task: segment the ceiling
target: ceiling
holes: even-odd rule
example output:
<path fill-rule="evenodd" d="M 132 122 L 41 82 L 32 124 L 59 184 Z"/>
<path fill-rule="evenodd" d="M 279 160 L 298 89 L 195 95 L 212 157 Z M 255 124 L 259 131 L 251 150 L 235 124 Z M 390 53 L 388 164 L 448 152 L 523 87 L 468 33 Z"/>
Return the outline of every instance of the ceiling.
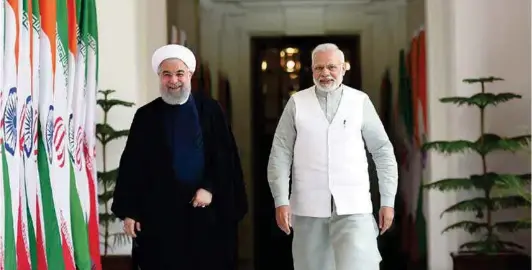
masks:
<path fill-rule="evenodd" d="M 222 5 L 230 5 L 242 7 L 263 7 L 286 6 L 330 6 L 353 5 L 367 5 L 380 4 L 378 5 L 387 4 L 396 4 L 399 2 L 403 2 L 406 0 L 200 0 L 203 2 L 209 2 L 209 4 Z"/>

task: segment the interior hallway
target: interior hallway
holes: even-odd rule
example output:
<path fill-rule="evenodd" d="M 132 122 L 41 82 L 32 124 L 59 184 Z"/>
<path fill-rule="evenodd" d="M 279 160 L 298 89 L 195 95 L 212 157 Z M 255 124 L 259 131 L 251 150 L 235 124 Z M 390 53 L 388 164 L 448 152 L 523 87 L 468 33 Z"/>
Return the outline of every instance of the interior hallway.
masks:
<path fill-rule="evenodd" d="M 359 60 L 360 88 L 368 94 L 383 117 L 387 115 L 386 106 L 390 102 L 382 92 L 384 74 L 390 74 L 391 88 L 396 96 L 399 85 L 399 52 L 403 50 L 408 53 L 411 43 L 420 31 L 430 24 L 433 30 L 426 34 L 432 41 L 426 55 L 434 60 L 426 66 L 433 78 L 427 82 L 427 87 L 433 90 L 428 102 L 430 108 L 429 121 L 438 124 L 428 127 L 428 133 L 438 139 L 474 134 L 470 124 L 450 124 L 464 118 L 464 111 L 452 111 L 440 105 L 437 99 L 445 95 L 468 94 L 471 90 L 460 85 L 461 78 L 472 75 L 501 74 L 509 79 L 502 88 L 518 89 L 530 101 L 530 84 L 523 83 L 531 68 L 518 61 L 526 56 L 521 46 L 524 38 L 519 27 L 525 19 L 496 12 L 505 8 L 495 0 L 473 0 L 464 2 L 452 0 L 332 0 L 325 1 L 299 0 L 286 1 L 276 0 L 156 0 L 132 2 L 127 0 L 117 0 L 112 3 L 99 1 L 101 32 L 101 70 L 100 87 L 118 89 L 118 95 L 140 106 L 158 96 L 156 89 L 157 79 L 151 75 L 149 60 L 154 49 L 169 42 L 184 42 L 197 53 L 202 64 L 194 79 L 196 85 L 211 89 L 210 94 L 218 98 L 227 108 L 240 151 L 252 209 L 240 227 L 240 257 L 242 265 L 252 267 L 257 257 L 257 231 L 272 229 L 267 236 L 278 235 L 274 224 L 256 224 L 259 195 L 258 188 L 265 180 L 257 176 L 256 157 L 260 148 L 268 149 L 268 144 L 256 144 L 253 133 L 255 124 L 253 94 L 258 91 L 253 79 L 253 70 L 261 68 L 262 60 L 253 56 L 253 39 L 282 37 L 325 36 L 351 35 L 360 37 Z M 432 255 L 427 263 L 435 270 L 452 269 L 449 251 L 455 251 L 461 235 L 441 235 L 441 227 L 450 220 L 439 216 L 440 210 L 456 198 L 452 196 L 430 193 L 431 203 L 426 203 L 427 233 L 427 249 Z M 440 178 L 454 172 L 464 174 L 472 169 L 456 165 L 459 161 L 432 156 L 426 178 Z M 529 129 L 530 118 L 522 113 L 523 107 L 514 107 L 501 114 L 519 121 L 519 125 Z M 121 111 L 110 120 L 127 129 L 128 125 L 123 119 L 130 119 L 135 111 Z M 486 35 L 503 36 L 511 46 L 487 41 Z M 507 7 L 514 14 L 524 8 L 517 0 Z M 117 79 L 117 70 L 129 73 L 133 79 L 125 81 Z M 396 228 L 382 239 L 398 238 L 402 231 Z M 128 245 L 114 248 L 116 254 L 129 254 Z M 111 152 L 121 153 L 123 145 L 111 145 Z M 490 125 L 501 130 L 505 120 L 498 120 Z M 390 259 L 384 262 L 397 266 L 397 259 Z M 119 155 L 108 158 L 110 163 L 116 163 Z M 502 27 L 515 28 L 515 32 L 503 31 Z M 119 43 L 129 44 L 116 49 L 112 46 Z M 519 161 L 511 166 L 520 166 L 528 163 Z M 495 16 L 500 23 L 493 22 L 488 16 Z M 311 57 L 307 54 L 299 56 L 306 61 Z M 394 253 L 398 257 L 406 259 L 403 253 Z M 117 9 L 122 20 L 116 20 Z M 390 244 L 391 251 L 400 248 Z M 503 130 L 516 129 L 505 125 Z M 529 234 L 515 237 L 529 238 Z M 477 120 L 465 117 L 471 123 Z M 120 223 L 115 228 L 120 231 Z"/>

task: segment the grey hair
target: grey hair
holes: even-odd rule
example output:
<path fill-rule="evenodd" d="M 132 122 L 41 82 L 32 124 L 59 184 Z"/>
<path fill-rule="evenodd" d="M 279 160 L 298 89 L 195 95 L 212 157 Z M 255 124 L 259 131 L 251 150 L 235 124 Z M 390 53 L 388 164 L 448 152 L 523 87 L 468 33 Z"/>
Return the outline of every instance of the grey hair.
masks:
<path fill-rule="evenodd" d="M 345 62 L 345 58 L 344 54 L 338 47 L 338 46 L 332 43 L 326 43 L 316 46 L 315 48 L 312 52 L 312 64 L 314 64 L 315 56 L 318 52 L 323 52 L 332 51 L 336 52 L 338 58 L 340 59 L 341 63 L 343 63 Z"/>

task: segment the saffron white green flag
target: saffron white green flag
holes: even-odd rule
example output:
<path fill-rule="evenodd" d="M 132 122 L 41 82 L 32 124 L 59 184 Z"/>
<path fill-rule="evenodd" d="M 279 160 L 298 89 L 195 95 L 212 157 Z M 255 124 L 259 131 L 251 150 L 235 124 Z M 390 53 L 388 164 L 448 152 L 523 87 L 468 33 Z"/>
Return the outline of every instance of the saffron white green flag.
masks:
<path fill-rule="evenodd" d="M 101 270 L 100 257 L 97 182 L 95 165 L 95 117 L 97 78 L 97 22 L 95 0 L 0 0 L 0 87 L 0 270 Z"/>
<path fill-rule="evenodd" d="M 26 135 L 25 144 L 27 149 L 24 152 L 26 158 L 26 162 L 27 196 L 27 201 L 29 212 L 28 218 L 31 261 L 32 269 L 43 270 L 47 270 L 46 256 L 44 246 L 44 239 L 42 207 L 39 172 L 37 163 L 38 129 L 38 117 L 40 78 L 40 47 L 41 25 L 40 17 L 39 0 L 32 0 L 28 2 L 29 10 L 29 24 L 31 27 L 30 37 L 31 59 L 31 87 L 32 91 L 31 96 L 32 117 L 25 122 L 29 126 L 31 122 L 31 131 Z M 30 118 L 30 112 L 28 112 L 26 117 Z M 31 145 L 29 142 L 31 132 Z"/>
<path fill-rule="evenodd" d="M 4 243 L 5 235 L 5 205 L 3 167 L 3 128 L 3 111 L 4 106 L 3 85 L 4 70 L 3 65 L 4 61 L 4 42 L 0 42 L 0 63 L 1 67 L 0 74 L 0 87 L 2 87 L 0 90 L 0 177 L 2 177 L 2 181 L 0 181 L 0 203 L 4 204 L 0 206 L 0 270 L 4 270 L 4 261 L 5 247 Z M 5 0 L 0 0 L 0 37 L 4 37 L 4 27 Z"/>
<path fill-rule="evenodd" d="M 17 118 L 18 126 L 17 135 L 19 144 L 17 148 L 18 161 L 19 189 L 17 196 L 18 201 L 16 233 L 17 265 L 17 269 L 31 269 L 30 249 L 28 215 L 32 211 L 28 209 L 27 196 L 28 189 L 31 193 L 35 187 L 35 176 L 36 172 L 26 159 L 30 156 L 33 142 L 33 134 L 32 130 L 33 126 L 32 85 L 31 48 L 31 28 L 29 19 L 31 0 L 20 0 L 18 26 L 18 68 L 17 77 L 18 107 L 20 111 Z"/>
<path fill-rule="evenodd" d="M 17 87 L 17 55 L 19 51 L 17 36 L 21 11 L 21 6 L 18 0 L 8 0 L 5 4 L 5 21 L 3 75 L 2 93 L 4 102 L 1 113 L 3 116 L 3 125 L 2 163 L 2 177 L 4 196 L 4 201 L 2 205 L 4 209 L 4 248 L 3 252 L 4 258 L 4 269 L 17 269 L 16 250 L 16 226 L 18 221 L 19 191 L 19 171 L 20 153 L 17 149 L 19 136 L 18 133 L 20 114 L 21 110 L 19 106 Z"/>

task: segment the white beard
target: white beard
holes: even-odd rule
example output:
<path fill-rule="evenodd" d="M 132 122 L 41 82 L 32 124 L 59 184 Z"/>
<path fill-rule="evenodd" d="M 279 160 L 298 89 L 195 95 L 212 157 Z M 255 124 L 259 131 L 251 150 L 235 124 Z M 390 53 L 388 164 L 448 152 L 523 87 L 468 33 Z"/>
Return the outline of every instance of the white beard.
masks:
<path fill-rule="evenodd" d="M 324 92 L 329 92 L 334 90 L 341 86 L 342 80 L 336 80 L 332 81 L 332 83 L 326 86 L 321 85 L 318 79 L 313 78 L 314 83 L 317 89 Z"/>
<path fill-rule="evenodd" d="M 161 85 L 159 89 L 162 100 L 166 103 L 170 105 L 180 105 L 185 103 L 188 99 L 190 95 L 191 91 L 191 87 L 189 86 L 182 86 L 180 91 L 174 92 L 168 90 L 165 86 Z"/>

